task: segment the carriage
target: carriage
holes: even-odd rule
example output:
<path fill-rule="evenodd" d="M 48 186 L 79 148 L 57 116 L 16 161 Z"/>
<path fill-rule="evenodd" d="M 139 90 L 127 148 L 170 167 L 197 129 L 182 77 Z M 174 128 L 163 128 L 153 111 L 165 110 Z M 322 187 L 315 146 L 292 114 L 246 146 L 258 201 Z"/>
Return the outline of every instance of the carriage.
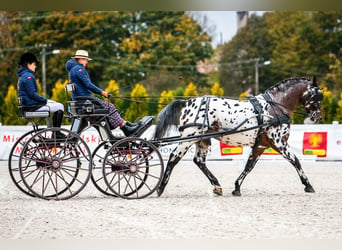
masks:
<path fill-rule="evenodd" d="M 206 155 L 212 138 L 234 146 L 250 146 L 252 150 L 248 158 L 245 168 L 236 181 L 233 195 L 241 196 L 240 188 L 243 181 L 253 168 L 264 150 L 270 146 L 277 151 L 294 166 L 307 192 L 315 192 L 301 167 L 298 158 L 291 152 L 287 143 L 289 134 L 290 118 L 297 104 L 301 104 L 315 123 L 321 119 L 321 101 L 323 96 L 315 79 L 299 78 L 291 78 L 282 81 L 266 90 L 265 93 L 242 101 L 209 96 L 198 97 L 187 100 L 177 100 L 167 105 L 158 115 L 154 136 L 149 141 L 140 137 L 144 130 L 130 137 L 113 136 L 106 118 L 112 115 L 91 97 L 81 97 L 68 103 L 68 113 L 72 122 L 71 129 L 53 128 L 41 129 L 34 125 L 33 130 L 23 135 L 12 148 L 9 159 L 9 172 L 16 186 L 23 192 L 28 195 L 45 199 L 60 200 L 68 199 L 78 194 L 90 180 L 100 192 L 106 195 L 128 199 L 142 199 L 156 192 L 160 196 L 168 183 L 172 170 L 192 145 L 196 145 L 194 162 L 207 177 L 214 188 L 213 192 L 218 195 L 222 195 L 222 189 L 217 179 L 206 166 Z M 92 153 L 80 134 L 92 126 L 98 131 L 102 141 Z M 178 144 L 170 156 L 165 171 L 163 160 L 158 149 L 165 144 Z M 49 112 L 28 112 L 21 105 L 20 110 L 23 118 L 48 118 Z M 172 125 L 178 128 L 180 136 L 163 137 Z M 140 121 L 145 129 L 151 126 L 153 117 L 147 116 Z M 56 131 L 62 132 L 66 138 L 59 139 Z M 73 91 L 73 85 L 67 85 L 67 91 Z M 18 147 L 21 147 L 20 153 L 16 153 Z"/>

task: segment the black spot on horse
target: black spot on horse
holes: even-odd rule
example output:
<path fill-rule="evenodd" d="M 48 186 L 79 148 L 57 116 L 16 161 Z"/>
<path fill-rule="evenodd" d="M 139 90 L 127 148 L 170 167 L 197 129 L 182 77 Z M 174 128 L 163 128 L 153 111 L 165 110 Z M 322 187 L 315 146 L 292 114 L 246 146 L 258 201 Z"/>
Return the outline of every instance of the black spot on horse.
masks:
<path fill-rule="evenodd" d="M 237 102 L 236 104 L 234 104 L 235 107 L 240 106 Z"/>

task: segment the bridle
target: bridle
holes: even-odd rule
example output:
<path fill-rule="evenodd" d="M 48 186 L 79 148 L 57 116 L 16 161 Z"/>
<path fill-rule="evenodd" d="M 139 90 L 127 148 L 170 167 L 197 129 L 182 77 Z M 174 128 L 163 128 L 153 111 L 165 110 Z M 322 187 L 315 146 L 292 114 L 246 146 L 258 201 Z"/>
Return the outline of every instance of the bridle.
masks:
<path fill-rule="evenodd" d="M 321 105 L 320 101 L 323 99 L 323 95 L 318 86 L 316 86 L 310 85 L 310 86 L 307 91 L 305 91 L 303 95 L 301 104 L 303 105 L 306 111 L 306 112 L 295 111 L 293 112 L 304 116 L 309 116 L 311 120 L 316 122 L 320 120 L 321 118 Z M 271 105 L 274 110 L 276 106 L 277 110 L 282 111 L 283 114 L 287 114 L 286 109 L 288 109 L 289 108 L 285 105 L 274 101 L 271 94 L 269 92 L 265 92 L 263 95 L 265 100 Z"/>

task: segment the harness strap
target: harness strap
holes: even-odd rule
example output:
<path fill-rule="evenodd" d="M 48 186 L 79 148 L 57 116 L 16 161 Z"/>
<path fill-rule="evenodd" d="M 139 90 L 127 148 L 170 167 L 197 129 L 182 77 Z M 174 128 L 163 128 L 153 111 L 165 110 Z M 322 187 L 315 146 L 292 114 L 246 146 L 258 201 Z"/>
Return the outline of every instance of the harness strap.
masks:
<path fill-rule="evenodd" d="M 260 103 L 255 96 L 248 96 L 248 100 L 250 101 L 254 108 L 258 116 L 257 117 L 258 125 L 262 125 L 263 123 L 262 115 L 263 113 L 263 109 Z"/>
<path fill-rule="evenodd" d="M 268 121 L 270 123 L 273 125 L 279 125 L 285 123 L 289 124 L 291 123 L 289 114 L 278 106 L 281 105 L 272 101 L 272 97 L 267 92 L 262 95 L 265 100 L 269 103 L 274 112 L 276 116 L 276 117 Z M 279 114 L 279 110 L 280 112 L 282 114 Z"/>
<path fill-rule="evenodd" d="M 205 96 L 207 97 L 203 97 L 197 111 L 197 113 L 194 120 L 194 123 L 185 124 L 185 125 L 179 127 L 179 131 L 183 131 L 185 129 L 189 127 L 197 126 L 197 127 L 201 128 L 201 135 L 205 134 L 203 132 L 204 128 L 209 127 L 209 121 L 208 112 L 209 108 L 210 98 L 209 96 Z M 200 118 L 199 115 L 200 111 L 202 111 L 202 106 L 205 105 L 205 109 L 204 118 L 202 123 L 197 123 L 196 121 Z"/>
<path fill-rule="evenodd" d="M 255 143 L 253 147 L 253 150 L 257 148 L 259 146 L 261 138 L 262 133 L 263 117 L 262 119 L 263 109 L 260 103 L 255 96 L 249 96 L 248 99 L 250 101 L 254 108 L 257 114 L 257 119 L 259 128 L 257 137 Z"/>

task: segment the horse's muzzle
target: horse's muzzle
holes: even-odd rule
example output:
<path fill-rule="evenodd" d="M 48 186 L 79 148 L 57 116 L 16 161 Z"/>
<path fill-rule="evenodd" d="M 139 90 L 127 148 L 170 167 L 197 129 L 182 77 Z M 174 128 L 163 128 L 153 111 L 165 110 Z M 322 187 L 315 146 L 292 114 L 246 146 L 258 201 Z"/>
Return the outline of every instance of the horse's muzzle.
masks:
<path fill-rule="evenodd" d="M 310 112 L 310 120 L 314 122 L 314 123 L 318 123 L 321 119 L 322 121 L 322 118 L 321 111 L 314 111 Z"/>

